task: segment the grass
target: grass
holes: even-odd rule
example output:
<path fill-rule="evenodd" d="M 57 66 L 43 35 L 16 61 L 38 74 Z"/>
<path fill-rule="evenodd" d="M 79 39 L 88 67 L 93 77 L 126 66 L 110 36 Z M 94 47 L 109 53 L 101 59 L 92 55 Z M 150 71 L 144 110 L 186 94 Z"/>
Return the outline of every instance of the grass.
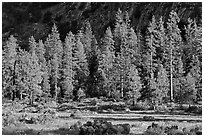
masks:
<path fill-rule="evenodd" d="M 146 131 L 147 127 L 151 125 L 152 123 L 153 122 L 160 125 L 161 126 L 169 126 L 176 125 L 180 128 L 189 128 L 197 126 L 202 126 L 202 115 L 190 115 L 178 113 L 159 113 L 152 111 L 132 111 L 128 112 L 122 111 L 116 111 L 103 113 L 99 113 L 87 110 L 83 110 L 79 111 L 81 112 L 80 116 L 75 118 L 70 117 L 70 116 L 75 110 L 70 109 L 62 112 L 56 112 L 56 118 L 49 120 L 44 124 L 30 124 L 20 123 L 8 125 L 3 127 L 2 132 L 3 135 L 9 134 L 10 135 L 22 134 L 31 135 L 39 135 L 37 134 L 46 135 L 65 135 L 69 132 L 63 129 L 67 129 L 78 121 L 79 121 L 83 124 L 87 122 L 88 121 L 92 121 L 95 119 L 101 119 L 106 120 L 112 122 L 112 124 L 116 125 L 117 124 L 126 124 L 126 123 L 130 124 L 131 128 L 130 130 L 130 134 L 136 135 L 137 134 L 142 134 Z M 14 109 L 11 111 L 8 106 L 4 106 L 2 110 L 4 114 L 8 113 L 10 117 L 11 116 L 17 119 L 19 117 L 25 113 L 20 113 Z M 145 116 L 151 116 L 155 118 L 155 120 L 153 121 L 144 121 L 143 117 Z M 42 113 L 28 113 L 26 114 L 32 117 L 36 117 L 41 114 L 42 116 Z M 19 106 L 14 106 L 17 108 L 21 108 L 21 106 L 17 105 Z"/>
<path fill-rule="evenodd" d="M 94 119 L 90 118 L 87 118 L 86 116 L 83 118 L 78 119 L 70 118 L 65 119 L 61 118 L 55 119 L 45 124 L 23 124 L 16 126 L 7 127 L 3 128 L 3 134 L 35 134 L 56 135 L 54 134 L 62 135 L 68 133 L 65 131 L 59 129 L 62 128 L 68 128 L 72 125 L 73 125 L 78 121 L 82 122 L 80 123 L 86 123 L 86 122 Z M 146 130 L 148 126 L 152 124 L 152 121 L 148 121 L 128 120 L 119 120 L 121 119 L 115 120 L 111 120 L 111 119 L 107 121 L 109 121 L 113 123 L 114 124 L 125 124 L 127 123 L 131 125 L 130 135 L 131 134 L 142 134 Z M 154 123 L 156 123 L 160 125 L 167 126 L 173 125 L 177 125 L 180 127 L 185 128 L 183 127 L 189 128 L 193 126 L 200 125 L 202 126 L 202 124 L 203 123 L 194 121 L 195 122 L 190 122 L 184 121 L 186 122 L 172 121 L 159 121 L 155 122 L 154 120 Z M 126 114 L 122 116 L 125 118 L 129 118 Z M 110 114 L 109 117 L 111 116 Z"/>

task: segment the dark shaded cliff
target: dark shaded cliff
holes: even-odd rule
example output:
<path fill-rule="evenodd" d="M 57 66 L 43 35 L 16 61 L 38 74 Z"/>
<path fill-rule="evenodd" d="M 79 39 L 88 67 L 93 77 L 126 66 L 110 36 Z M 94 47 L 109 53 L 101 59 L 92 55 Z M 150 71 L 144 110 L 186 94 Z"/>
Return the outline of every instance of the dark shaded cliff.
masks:
<path fill-rule="evenodd" d="M 193 18 L 200 24 L 202 20 L 202 3 L 190 2 L 186 3 L 180 2 L 175 3 L 165 2 L 160 3 L 158 2 L 146 2 L 124 3 L 118 3 L 114 2 L 110 3 L 92 2 L 88 3 L 86 2 L 52 3 L 48 3 L 44 2 L 40 3 L 31 3 L 33 2 L 25 3 L 5 3 L 5 1 L 2 5 L 2 17 L 3 39 L 7 37 L 12 34 L 17 37 L 21 45 L 26 45 L 28 38 L 32 35 L 37 39 L 43 39 L 47 36 L 50 31 L 52 25 L 56 22 L 63 41 L 66 35 L 70 30 L 75 34 L 81 27 L 86 20 L 90 21 L 96 38 L 102 37 L 105 30 L 108 26 L 114 27 L 114 16 L 119 7 L 123 11 L 128 10 L 131 21 L 131 23 L 135 30 L 140 30 L 143 32 L 147 26 L 153 15 L 157 18 L 163 16 L 164 20 L 167 20 L 170 11 L 175 10 L 178 14 L 181 19 L 179 26 L 182 30 L 186 23 L 188 18 Z"/>

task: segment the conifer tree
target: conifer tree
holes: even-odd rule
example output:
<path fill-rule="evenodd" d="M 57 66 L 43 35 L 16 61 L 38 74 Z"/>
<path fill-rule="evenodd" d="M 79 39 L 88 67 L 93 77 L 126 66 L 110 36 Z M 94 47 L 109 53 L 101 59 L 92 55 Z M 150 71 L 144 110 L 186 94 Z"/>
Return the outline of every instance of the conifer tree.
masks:
<path fill-rule="evenodd" d="M 133 106 L 135 105 L 135 101 L 141 96 L 140 91 L 142 87 L 142 86 L 139 75 L 138 76 L 138 72 L 135 65 L 131 65 L 130 70 L 128 74 L 128 78 L 130 79 L 130 87 L 129 87 L 133 100 Z"/>
<path fill-rule="evenodd" d="M 189 56 L 192 57 L 193 55 L 200 56 L 201 58 L 202 52 L 202 27 L 198 26 L 196 22 L 190 19 L 188 19 L 188 24 L 186 28 L 186 37 L 187 43 L 190 47 L 190 52 L 188 54 L 188 58 Z"/>
<path fill-rule="evenodd" d="M 41 85 L 43 93 L 47 100 L 48 96 L 49 98 L 50 92 L 50 82 L 47 67 L 44 72 L 43 72 Z"/>
<path fill-rule="evenodd" d="M 176 64 L 174 68 L 174 77 L 173 79 L 174 83 L 173 81 L 174 87 L 173 85 L 174 89 L 174 94 L 175 100 L 179 101 L 182 90 L 181 92 L 182 88 L 182 86 L 184 74 L 185 73 L 184 70 L 183 66 L 183 62 L 181 58 L 182 57 L 177 57 L 175 60 L 175 64 Z"/>
<path fill-rule="evenodd" d="M 53 98 L 54 96 L 57 102 L 57 97 L 60 85 L 59 86 L 60 81 L 59 80 L 61 77 L 62 59 L 63 49 L 62 43 L 60 39 L 60 35 L 57 29 L 57 26 L 54 24 L 52 28 L 51 34 L 48 35 L 48 37 L 45 42 L 45 48 L 46 50 L 45 57 L 48 62 L 48 64 L 51 66 L 48 66 L 48 72 L 50 72 L 49 77 L 50 75 L 50 86 L 52 91 L 51 92 Z"/>
<path fill-rule="evenodd" d="M 82 43 L 84 46 L 84 50 L 88 60 L 89 60 L 90 56 L 89 58 L 91 51 L 91 45 L 93 37 L 93 34 L 90 22 L 88 21 L 86 21 L 83 26 L 81 30 L 81 32 L 82 34 L 80 39 Z"/>
<path fill-rule="evenodd" d="M 40 97 L 42 93 L 41 87 L 40 84 L 42 80 L 42 76 L 41 67 L 39 63 L 37 55 L 35 54 L 35 50 L 33 50 L 29 52 L 22 50 L 19 48 L 18 50 L 18 54 L 16 66 L 16 81 L 15 83 L 16 87 L 15 87 L 17 92 L 20 94 L 20 99 L 22 99 L 22 96 L 23 94 L 27 95 L 29 99 L 29 103 L 32 105 L 35 99 Z M 35 39 L 34 38 L 30 38 L 29 41 L 29 46 L 32 47 L 36 47 L 35 42 L 34 44 Z"/>
<path fill-rule="evenodd" d="M 41 64 L 42 70 L 43 71 L 45 69 L 46 65 L 45 52 L 45 48 L 43 43 L 42 40 L 39 40 L 39 41 L 36 48 L 36 53 L 39 59 L 39 64 Z"/>
<path fill-rule="evenodd" d="M 51 80 L 51 85 L 52 93 L 51 91 L 52 97 L 56 97 L 55 98 L 56 103 L 58 100 L 58 93 L 59 95 L 58 91 L 58 87 L 59 73 L 59 64 L 57 55 L 56 52 L 53 56 L 53 57 L 50 62 L 51 68 L 51 77 L 52 75 Z"/>
<path fill-rule="evenodd" d="M 43 79 L 41 84 L 43 92 L 46 97 L 48 97 L 50 91 L 49 74 L 48 69 L 47 62 L 45 58 L 45 48 L 43 43 L 42 40 L 39 40 L 36 51 L 36 53 L 39 59 L 39 63 L 41 67 L 41 70 L 43 73 L 42 77 Z"/>
<path fill-rule="evenodd" d="M 61 40 L 60 39 L 60 35 L 57 29 L 57 26 L 54 24 L 52 28 L 51 34 L 48 35 L 48 37 L 45 42 L 45 47 L 46 51 L 45 55 L 47 60 L 48 60 L 55 54 L 57 54 L 58 61 L 61 62 L 62 52 L 63 49 Z"/>
<path fill-rule="evenodd" d="M 139 61 L 139 59 L 135 61 L 135 57 L 139 58 L 138 50 L 137 39 L 136 35 L 133 29 L 134 28 L 131 28 L 129 23 L 130 23 L 129 17 L 127 12 L 125 12 L 125 16 L 123 16 L 121 11 L 119 9 L 116 14 L 116 19 L 114 33 L 115 46 L 117 59 L 116 63 L 117 63 L 116 67 L 118 75 L 120 76 L 120 88 L 121 96 L 122 98 L 124 94 L 124 90 L 127 89 L 127 86 L 129 82 L 127 75 L 129 73 L 131 65 L 133 62 L 135 63 Z"/>
<path fill-rule="evenodd" d="M 115 15 L 115 27 L 113 35 L 114 37 L 115 45 L 116 55 L 119 51 L 120 53 L 120 47 L 122 35 L 121 33 L 122 31 L 122 27 L 123 21 L 122 12 L 119 8 Z"/>
<path fill-rule="evenodd" d="M 30 53 L 36 52 L 37 43 L 36 42 L 33 36 L 32 35 L 29 39 L 29 49 Z"/>
<path fill-rule="evenodd" d="M 86 56 L 83 44 L 81 42 L 80 38 L 82 34 L 80 31 L 76 36 L 76 42 L 74 47 L 73 52 L 75 58 L 75 62 L 77 66 L 78 69 L 84 72 L 85 76 L 88 76 L 89 72 L 88 69 L 88 65 Z"/>
<path fill-rule="evenodd" d="M 112 78 L 114 72 L 113 67 L 113 65 L 115 57 L 114 46 L 114 42 L 112 34 L 110 27 L 108 28 L 107 29 L 105 35 L 102 41 L 102 46 L 100 52 L 101 50 L 99 57 L 99 68 L 102 72 L 100 73 L 104 73 L 105 79 L 106 80 L 103 85 L 103 88 L 107 89 L 108 91 L 109 89 L 108 94 L 109 98 L 110 96 L 110 91 L 111 91 L 110 87 L 112 87 L 113 82 L 114 82 Z"/>
<path fill-rule="evenodd" d="M 38 85 L 41 83 L 42 79 L 42 73 L 40 69 L 40 65 L 38 63 L 38 58 L 34 51 L 30 56 L 28 62 L 28 68 L 27 73 L 28 79 L 27 79 L 29 83 L 30 96 L 30 104 L 33 104 L 33 102 L 35 98 L 35 96 L 39 95 L 38 96 L 38 97 L 41 96 L 42 92 L 41 87 Z"/>
<path fill-rule="evenodd" d="M 124 22 L 128 27 L 129 29 L 130 27 L 130 20 L 128 11 L 125 11 L 124 13 L 124 17 L 123 18 Z"/>
<path fill-rule="evenodd" d="M 189 73 L 187 75 L 183 80 L 181 93 L 179 101 L 183 103 L 189 103 L 187 104 L 192 103 L 194 103 L 195 102 L 197 98 L 196 93 L 197 95 L 196 88 L 196 81 L 194 77 Z"/>
<path fill-rule="evenodd" d="M 164 102 L 167 97 L 168 92 L 169 94 L 169 82 L 167 72 L 163 66 L 164 65 L 160 64 L 159 69 L 157 76 L 156 83 L 156 89 L 153 93 L 153 96 L 154 104 L 157 105 L 164 103 Z"/>
<path fill-rule="evenodd" d="M 73 53 L 72 49 L 75 43 L 75 38 L 73 34 L 71 33 L 73 32 L 69 32 L 65 39 L 65 42 L 63 52 L 62 73 L 62 86 L 63 86 L 62 90 L 64 91 L 67 98 L 71 98 L 72 97 L 73 83 L 73 79 L 75 74 L 74 70 L 74 66 L 73 62 L 72 51 Z"/>
<path fill-rule="evenodd" d="M 165 46 L 166 36 L 165 31 L 163 18 L 161 16 L 159 20 L 157 23 L 157 36 L 156 34 L 157 42 L 157 53 L 158 59 L 162 61 L 163 64 L 165 61 L 164 54 L 165 48 L 164 50 Z"/>
<path fill-rule="evenodd" d="M 73 63 L 76 64 L 74 69 L 76 73 L 74 77 L 75 77 L 74 84 L 75 84 L 74 87 L 76 88 L 73 93 L 76 99 L 78 89 L 80 88 L 84 89 L 84 85 L 88 75 L 89 75 L 89 72 L 87 59 L 84 48 L 83 44 L 81 43 L 81 39 L 80 39 L 83 34 L 82 34 L 80 30 L 77 34 L 75 40 L 76 38 L 75 44 L 73 48 L 73 61 L 74 59 Z"/>
<path fill-rule="evenodd" d="M 2 61 L 2 83 L 3 95 L 11 94 L 11 99 L 14 99 L 15 97 L 15 81 L 16 77 L 15 70 L 16 64 L 17 52 L 16 50 L 18 45 L 17 43 L 17 39 L 15 38 L 11 35 L 6 43 L 6 44 L 3 50 Z M 9 93 L 6 92 L 9 91 Z"/>
<path fill-rule="evenodd" d="M 175 60 L 178 56 L 180 52 L 179 53 L 181 42 L 181 38 L 180 31 L 178 27 L 178 23 L 180 20 L 176 12 L 172 11 L 169 16 L 170 18 L 168 19 L 167 26 L 167 31 L 166 36 L 167 34 L 167 47 L 165 47 L 165 52 L 167 56 L 169 69 L 170 71 L 170 100 L 173 101 L 173 76 L 175 71 L 174 68 L 175 64 Z"/>
<path fill-rule="evenodd" d="M 88 65 L 89 71 L 90 72 L 87 80 L 87 84 L 88 88 L 87 91 L 89 92 L 88 94 L 93 97 L 94 96 L 98 96 L 100 92 L 99 90 L 100 80 L 99 80 L 101 76 L 101 75 L 98 71 L 99 61 L 98 59 L 99 49 L 97 41 L 94 36 L 93 40 L 92 38 L 91 48 L 90 57 L 88 61 Z"/>
<path fill-rule="evenodd" d="M 195 56 L 193 56 L 193 62 L 191 64 L 191 68 L 189 74 L 190 72 L 191 76 L 195 79 L 195 84 L 196 88 L 195 86 L 197 93 L 197 99 L 201 100 L 202 98 L 202 64 L 199 59 L 199 57 Z"/>
<path fill-rule="evenodd" d="M 16 91 L 19 91 L 20 99 L 21 100 L 23 96 L 23 94 L 28 96 L 30 95 L 29 88 L 29 82 L 28 78 L 29 76 L 28 71 L 29 69 L 28 62 L 30 54 L 30 53 L 26 51 L 19 48 L 17 53 L 17 57 L 16 70 L 15 68 L 16 72 L 15 71 L 16 76 L 15 87 Z"/>
<path fill-rule="evenodd" d="M 27 75 L 26 79 L 28 83 L 28 85 L 30 92 L 29 90 L 30 94 L 29 92 L 30 98 L 30 104 L 33 104 L 34 99 L 36 95 L 41 95 L 42 93 L 41 87 L 38 85 L 41 83 L 42 79 L 42 74 L 41 67 L 39 63 L 39 60 L 35 52 L 36 44 L 38 43 L 36 43 L 34 38 L 32 36 L 29 40 L 29 46 L 33 48 L 34 46 L 35 48 L 30 52 L 32 53 L 28 54 L 28 59 L 27 66 L 28 68 L 26 69 Z"/>
<path fill-rule="evenodd" d="M 157 26 L 156 21 L 154 15 L 152 18 L 152 21 L 147 29 L 147 37 L 146 35 L 147 48 L 149 52 L 149 56 L 150 56 L 148 59 L 148 71 L 150 74 L 150 76 L 152 72 L 153 74 L 155 70 L 155 64 L 154 66 L 153 61 L 156 55 L 156 46 L 158 46 L 154 43 L 156 43 L 156 39 L 155 36 L 157 32 L 156 28 Z"/>
<path fill-rule="evenodd" d="M 154 16 L 153 16 L 146 33 L 145 40 L 145 47 L 144 47 L 146 50 L 144 55 L 143 53 L 144 64 L 143 64 L 145 75 L 145 80 L 147 85 L 146 88 L 149 93 L 144 93 L 146 94 L 148 99 L 151 100 L 152 100 L 153 92 L 156 92 L 156 87 L 155 82 L 156 84 L 155 77 L 155 72 L 157 68 L 156 63 L 156 58 L 157 60 L 156 53 L 156 49 L 158 45 L 156 44 L 158 43 L 157 40 L 156 35 L 157 37 L 157 26 L 156 21 Z"/>

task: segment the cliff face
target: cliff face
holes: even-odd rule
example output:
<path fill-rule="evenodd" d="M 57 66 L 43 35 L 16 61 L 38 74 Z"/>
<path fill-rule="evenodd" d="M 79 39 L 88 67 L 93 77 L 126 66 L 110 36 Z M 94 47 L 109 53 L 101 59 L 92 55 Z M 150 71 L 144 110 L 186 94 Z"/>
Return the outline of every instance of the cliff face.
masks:
<path fill-rule="evenodd" d="M 53 23 L 57 24 L 62 40 L 64 39 L 66 35 L 70 30 L 75 34 L 81 27 L 86 20 L 90 21 L 94 33 L 97 39 L 98 38 L 102 37 L 105 30 L 109 25 L 112 29 L 114 26 L 114 16 L 119 7 L 123 11 L 128 10 L 132 25 L 135 30 L 145 30 L 151 19 L 153 15 L 158 19 L 161 15 L 166 21 L 171 10 L 175 10 L 178 14 L 181 20 L 179 25 L 181 30 L 186 23 L 188 18 L 194 19 L 199 23 L 201 23 L 202 15 L 202 3 L 181 3 L 183 2 L 171 3 L 165 2 L 161 3 L 157 2 L 151 3 L 144 2 L 126 3 L 103 3 L 99 2 L 95 3 L 80 2 L 64 3 L 18 3 L 2 3 L 3 10 L 2 11 L 2 16 L 3 38 L 7 38 L 11 34 L 15 35 L 21 43 L 21 45 L 26 45 L 28 39 L 32 34 L 36 40 L 40 39 L 44 39 L 48 34 Z"/>

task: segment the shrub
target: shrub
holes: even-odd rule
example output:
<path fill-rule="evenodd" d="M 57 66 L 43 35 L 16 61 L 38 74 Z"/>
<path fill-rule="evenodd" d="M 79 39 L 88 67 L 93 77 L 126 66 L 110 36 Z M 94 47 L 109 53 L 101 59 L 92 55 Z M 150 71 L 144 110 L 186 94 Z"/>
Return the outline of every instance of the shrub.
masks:
<path fill-rule="evenodd" d="M 113 125 L 111 124 L 113 123 L 102 120 L 95 120 L 92 122 L 93 121 L 88 121 L 88 122 L 82 125 L 77 123 L 75 125 L 71 126 L 69 130 L 69 134 L 74 135 L 102 135 L 125 134 L 129 134 L 130 130 L 130 125 L 128 124 L 123 124 Z"/>
<path fill-rule="evenodd" d="M 201 135 L 202 133 L 202 127 L 199 127 L 197 126 L 190 129 L 184 128 L 181 130 L 180 131 L 177 125 L 167 126 L 165 127 L 157 125 L 159 124 L 152 123 L 152 125 L 148 126 L 147 130 L 144 133 L 144 134 L 149 135 L 165 135 L 163 134 L 168 135 Z"/>
<path fill-rule="evenodd" d="M 80 110 L 78 110 L 74 111 L 73 113 L 71 113 L 70 117 L 77 118 L 81 118 L 82 116 L 82 114 Z"/>
<path fill-rule="evenodd" d="M 202 107 L 198 106 L 188 106 L 190 107 L 186 110 L 185 111 L 190 113 L 201 114 L 202 114 Z"/>
<path fill-rule="evenodd" d="M 145 121 L 154 121 L 156 119 L 152 116 L 144 116 L 143 119 Z"/>
<path fill-rule="evenodd" d="M 178 131 L 178 126 L 174 125 L 170 127 L 166 127 L 165 129 L 165 133 L 168 135 L 184 135 L 184 132 L 179 130 Z"/>
<path fill-rule="evenodd" d="M 163 127 L 158 125 L 159 124 L 152 123 L 152 125 L 148 126 L 148 127 L 144 134 L 149 135 L 165 135 L 165 131 Z"/>
<path fill-rule="evenodd" d="M 169 112 L 169 110 L 167 106 L 165 105 L 160 105 L 156 107 L 156 111 L 161 112 Z"/>
<path fill-rule="evenodd" d="M 136 106 L 130 106 L 130 110 L 134 110 L 132 111 L 139 110 L 148 110 L 152 109 L 151 106 L 148 101 L 143 101 L 145 102 L 139 102 L 134 105 Z"/>
<path fill-rule="evenodd" d="M 59 111 L 63 111 L 75 108 L 73 105 L 74 104 L 68 103 L 64 103 L 60 105 L 59 105 L 57 109 Z"/>

